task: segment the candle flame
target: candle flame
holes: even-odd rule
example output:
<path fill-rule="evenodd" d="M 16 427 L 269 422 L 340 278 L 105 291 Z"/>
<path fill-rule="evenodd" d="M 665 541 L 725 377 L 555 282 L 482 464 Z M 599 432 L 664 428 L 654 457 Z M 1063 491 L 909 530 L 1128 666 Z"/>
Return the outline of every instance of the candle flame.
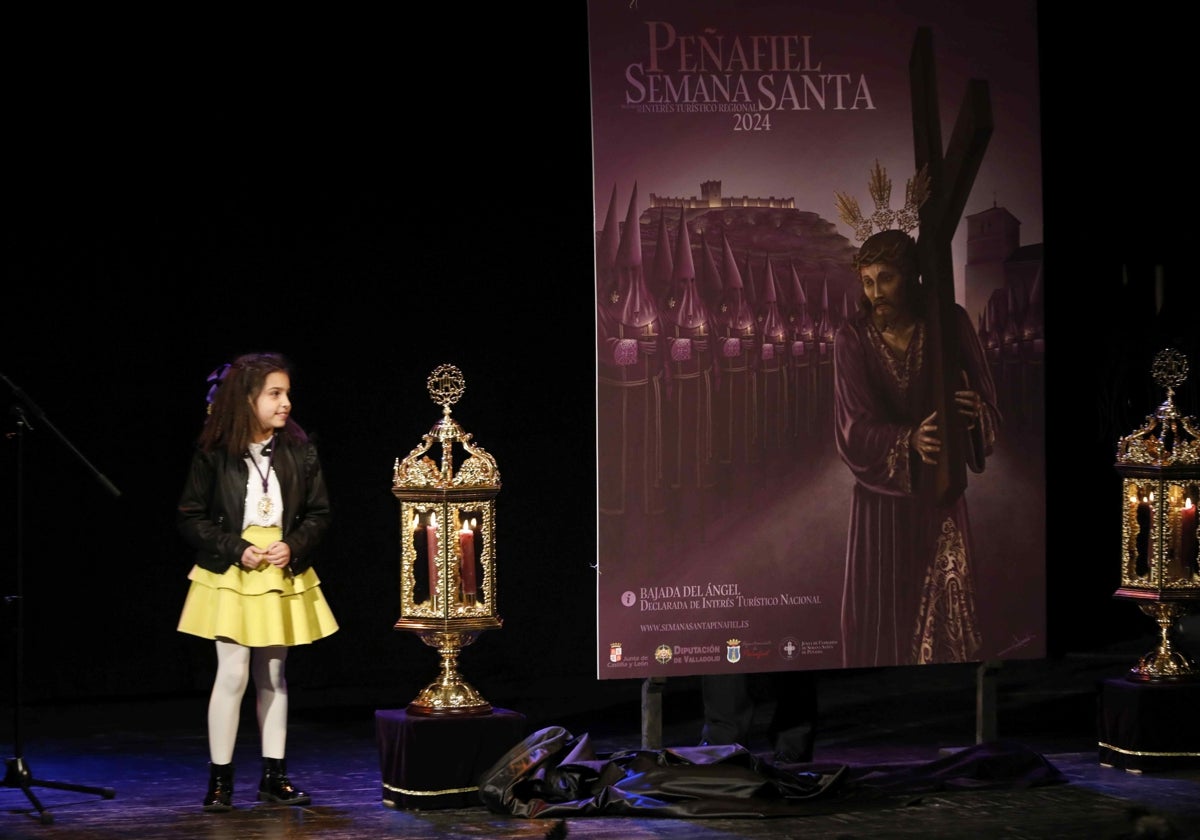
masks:
<path fill-rule="evenodd" d="M 1193 507 L 1193 500 L 1188 496 L 1185 500 L 1184 508 L 1189 509 Z"/>
<path fill-rule="evenodd" d="M 431 512 L 430 515 L 429 526 L 436 529 L 438 526 L 436 512 Z"/>
<path fill-rule="evenodd" d="M 472 517 L 470 521 L 470 525 L 473 530 L 477 525 L 477 519 L 473 517 Z"/>
<path fill-rule="evenodd" d="M 419 519 L 418 514 L 414 511 L 411 522 L 411 530 L 415 531 L 419 523 Z"/>

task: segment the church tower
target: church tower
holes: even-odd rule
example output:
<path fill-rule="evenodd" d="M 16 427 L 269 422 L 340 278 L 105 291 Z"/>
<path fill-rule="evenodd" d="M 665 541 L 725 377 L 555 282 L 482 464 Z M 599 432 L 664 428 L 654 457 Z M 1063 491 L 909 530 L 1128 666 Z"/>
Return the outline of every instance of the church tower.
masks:
<path fill-rule="evenodd" d="M 978 322 L 995 290 L 1004 288 L 1006 281 L 1006 262 L 1020 245 L 1020 223 L 1006 208 L 994 206 L 988 209 L 966 217 L 967 225 L 967 260 L 964 277 L 966 300 L 961 302 L 974 323 Z"/>

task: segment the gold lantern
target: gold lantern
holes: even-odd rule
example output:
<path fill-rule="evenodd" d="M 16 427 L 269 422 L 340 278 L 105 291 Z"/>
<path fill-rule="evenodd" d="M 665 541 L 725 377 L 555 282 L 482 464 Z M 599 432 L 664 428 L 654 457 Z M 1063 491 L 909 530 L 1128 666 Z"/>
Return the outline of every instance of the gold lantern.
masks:
<path fill-rule="evenodd" d="M 1200 560 L 1198 556 L 1197 507 L 1200 502 L 1200 445 L 1195 418 L 1181 416 L 1173 403 L 1174 390 L 1188 377 L 1187 357 L 1169 348 L 1156 355 L 1152 369 L 1154 380 L 1166 389 L 1167 398 L 1136 432 L 1119 439 L 1116 469 L 1122 477 L 1121 584 L 1114 597 L 1133 600 L 1144 613 L 1157 621 L 1160 638 L 1156 649 L 1144 655 L 1127 677 L 1139 681 L 1182 681 L 1200 677 L 1196 662 L 1172 644 L 1172 631 L 1179 620 L 1194 610 L 1200 598 Z"/>
<path fill-rule="evenodd" d="M 451 416 L 451 408 L 466 390 L 462 373 L 453 365 L 441 365 L 430 374 L 426 384 L 433 401 L 442 406 L 442 417 L 405 458 L 394 461 L 393 493 L 400 503 L 400 616 L 394 628 L 415 632 L 425 644 L 438 650 L 441 658 L 441 674 L 408 705 L 408 713 L 428 715 L 474 715 L 491 713 L 492 707 L 458 672 L 458 654 L 485 630 L 502 626 L 496 611 L 496 544 L 495 499 L 501 487 L 497 464 Z M 440 444 L 440 464 L 427 454 L 434 444 Z"/>

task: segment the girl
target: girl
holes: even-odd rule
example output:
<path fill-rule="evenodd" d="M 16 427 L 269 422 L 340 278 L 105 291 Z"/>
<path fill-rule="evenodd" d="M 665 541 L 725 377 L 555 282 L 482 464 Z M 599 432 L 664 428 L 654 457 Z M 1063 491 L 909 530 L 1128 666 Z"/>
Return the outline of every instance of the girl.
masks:
<path fill-rule="evenodd" d="M 314 553 L 330 524 L 330 506 L 316 447 L 291 417 L 289 365 L 281 355 L 269 353 L 244 355 L 210 375 L 209 414 L 201 432 L 178 507 L 178 527 L 196 553 L 178 629 L 182 632 L 215 640 L 217 668 L 207 713 L 211 773 L 202 808 L 212 812 L 232 809 L 233 757 L 242 697 L 253 675 L 263 760 L 258 800 L 295 805 L 309 804 L 311 797 L 291 784 L 285 764 L 288 699 L 285 665 L 288 648 L 327 637 L 338 629 L 313 567 Z"/>

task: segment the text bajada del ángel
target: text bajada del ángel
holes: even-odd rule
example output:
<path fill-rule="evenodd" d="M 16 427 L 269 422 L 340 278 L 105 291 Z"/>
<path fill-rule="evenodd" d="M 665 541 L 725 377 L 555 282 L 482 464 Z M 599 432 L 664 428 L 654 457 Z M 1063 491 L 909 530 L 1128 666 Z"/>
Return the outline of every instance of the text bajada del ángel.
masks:
<path fill-rule="evenodd" d="M 743 595 L 737 583 L 710 583 L 703 585 L 648 586 L 640 588 L 640 611 L 694 609 L 789 606 L 821 603 L 821 595 L 812 595 L 781 593 L 777 595 Z"/>
<path fill-rule="evenodd" d="M 672 24 L 662 21 L 647 21 L 648 47 L 646 61 L 628 64 L 625 70 L 625 105 L 675 110 L 672 106 L 715 106 L 718 110 L 739 105 L 763 111 L 872 110 L 876 108 L 864 74 L 822 72 L 822 63 L 812 55 L 812 35 L 726 35 L 706 32 L 698 35 L 680 35 Z"/>

